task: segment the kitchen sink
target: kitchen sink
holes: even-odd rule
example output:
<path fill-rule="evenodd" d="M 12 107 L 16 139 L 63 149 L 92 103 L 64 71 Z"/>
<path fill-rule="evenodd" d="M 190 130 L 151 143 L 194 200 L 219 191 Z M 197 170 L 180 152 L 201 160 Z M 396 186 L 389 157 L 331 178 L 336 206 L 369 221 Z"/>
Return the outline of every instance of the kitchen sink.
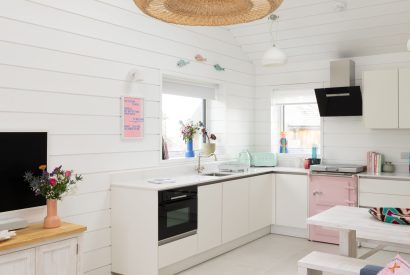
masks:
<path fill-rule="evenodd" d="M 210 173 L 202 174 L 202 176 L 209 176 L 218 177 L 222 177 L 231 175 L 233 174 L 225 173 L 213 172 L 215 173 Z"/>

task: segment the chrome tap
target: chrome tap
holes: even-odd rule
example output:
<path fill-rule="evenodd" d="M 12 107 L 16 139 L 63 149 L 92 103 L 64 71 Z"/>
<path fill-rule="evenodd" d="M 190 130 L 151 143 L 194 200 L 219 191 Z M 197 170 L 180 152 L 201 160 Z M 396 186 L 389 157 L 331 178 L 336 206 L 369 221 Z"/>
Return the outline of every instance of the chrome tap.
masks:
<path fill-rule="evenodd" d="M 209 155 L 203 155 L 199 154 L 198 157 L 198 165 L 196 169 L 196 170 L 198 173 L 199 174 L 203 173 L 201 172 L 205 169 L 202 165 L 201 167 L 201 158 L 209 158 L 213 156 L 215 160 L 216 161 L 217 161 L 217 157 L 215 153 L 213 153 Z"/>

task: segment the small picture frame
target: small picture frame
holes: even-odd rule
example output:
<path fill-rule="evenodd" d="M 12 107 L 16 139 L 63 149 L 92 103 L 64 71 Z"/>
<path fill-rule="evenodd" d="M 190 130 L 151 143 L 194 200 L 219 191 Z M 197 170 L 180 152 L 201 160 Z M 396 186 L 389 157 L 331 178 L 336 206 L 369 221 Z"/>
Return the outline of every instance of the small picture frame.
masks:
<path fill-rule="evenodd" d="M 144 137 L 144 98 L 127 96 L 123 96 L 121 99 L 121 130 L 123 139 L 140 139 Z"/>

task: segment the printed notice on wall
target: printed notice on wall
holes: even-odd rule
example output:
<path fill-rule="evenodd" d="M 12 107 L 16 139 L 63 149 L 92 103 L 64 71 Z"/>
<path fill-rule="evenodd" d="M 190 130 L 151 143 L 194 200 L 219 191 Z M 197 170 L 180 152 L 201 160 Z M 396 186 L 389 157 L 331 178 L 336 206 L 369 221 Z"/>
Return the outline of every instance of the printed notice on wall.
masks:
<path fill-rule="evenodd" d="M 144 116 L 144 98 L 126 97 L 122 97 L 122 134 L 123 138 L 143 138 Z"/>

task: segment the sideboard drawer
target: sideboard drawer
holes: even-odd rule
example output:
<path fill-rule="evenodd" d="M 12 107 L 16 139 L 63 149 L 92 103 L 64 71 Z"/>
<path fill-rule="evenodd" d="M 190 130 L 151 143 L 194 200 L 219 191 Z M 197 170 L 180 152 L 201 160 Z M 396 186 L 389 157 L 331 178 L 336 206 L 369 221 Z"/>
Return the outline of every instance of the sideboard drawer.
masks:
<path fill-rule="evenodd" d="M 406 208 L 410 208 L 410 196 L 391 195 L 387 194 L 364 193 L 360 193 L 359 198 L 359 206 L 366 207 L 387 207 Z"/>
<path fill-rule="evenodd" d="M 410 196 L 410 181 L 405 181 L 391 180 L 364 178 L 360 178 L 359 183 L 359 192 L 362 193 L 388 194 L 393 195 L 406 195 Z"/>

